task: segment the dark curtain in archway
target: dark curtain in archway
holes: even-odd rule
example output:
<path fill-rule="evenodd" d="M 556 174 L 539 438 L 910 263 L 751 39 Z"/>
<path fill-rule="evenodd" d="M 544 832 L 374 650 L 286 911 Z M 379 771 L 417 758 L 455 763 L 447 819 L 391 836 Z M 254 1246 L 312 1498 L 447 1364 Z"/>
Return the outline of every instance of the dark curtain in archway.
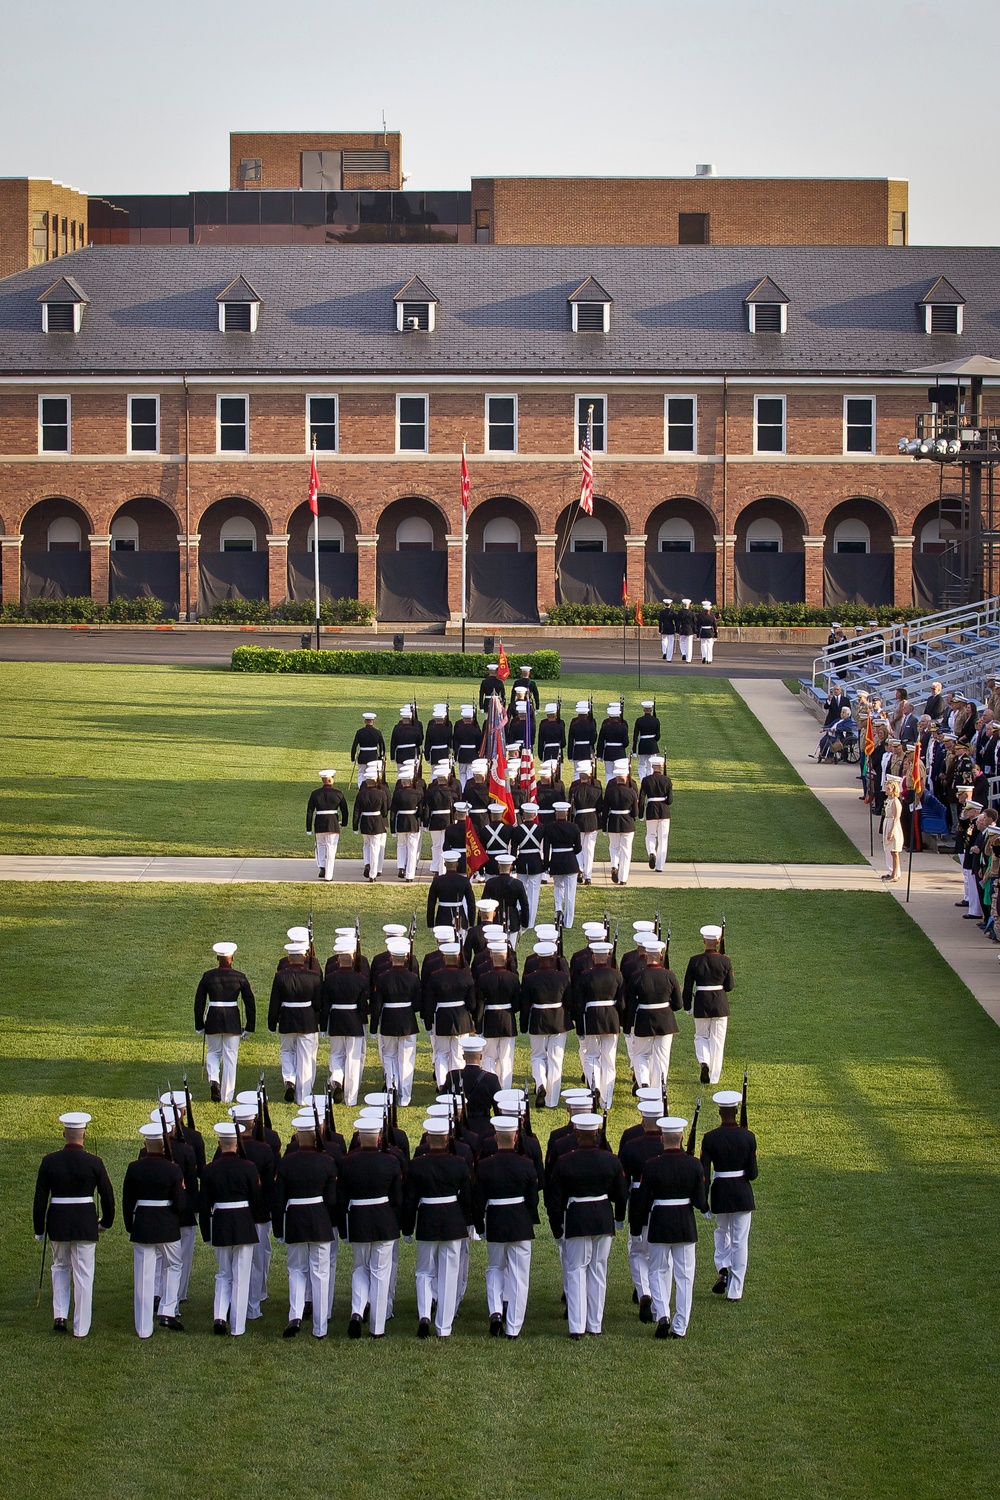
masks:
<path fill-rule="evenodd" d="M 626 552 L 574 552 L 566 551 L 558 568 L 556 584 L 557 602 L 587 604 L 621 604 L 624 578 L 626 573 Z"/>
<path fill-rule="evenodd" d="M 756 604 L 770 605 L 788 602 L 805 602 L 805 583 L 804 552 L 777 553 L 773 552 L 743 553 L 736 552 L 735 556 L 734 601 L 737 606 Z"/>
<path fill-rule="evenodd" d="M 893 556 L 888 553 L 849 554 L 833 553 L 824 559 L 824 597 L 826 606 L 835 606 L 846 603 L 867 603 L 875 606 L 893 604 Z"/>
<path fill-rule="evenodd" d="M 356 598 L 358 587 L 358 556 L 356 552 L 321 552 L 319 556 L 320 572 L 320 601 Z M 288 590 L 290 599 L 294 601 L 313 600 L 315 595 L 314 559 L 312 552 L 288 554 Z"/>
<path fill-rule="evenodd" d="M 380 620 L 405 623 L 441 621 L 448 619 L 448 557 L 445 551 L 415 549 L 399 552 L 380 553 L 378 559 L 377 615 Z"/>
<path fill-rule="evenodd" d="M 647 555 L 646 592 L 649 598 L 659 600 L 669 596 L 675 600 L 687 597 L 698 603 L 703 599 L 716 600 L 716 553 L 712 552 L 663 552 Z"/>
<path fill-rule="evenodd" d="M 202 554 L 199 559 L 199 614 L 209 614 L 216 604 L 231 599 L 264 600 L 268 598 L 269 557 L 267 552 L 234 551 Z"/>
<path fill-rule="evenodd" d="M 468 618 L 478 623 L 503 624 L 537 622 L 537 556 L 535 552 L 516 552 L 499 551 L 487 553 L 471 553 L 468 557 Z"/>
<path fill-rule="evenodd" d="M 162 601 L 167 615 L 177 616 L 180 605 L 180 577 L 179 554 L 175 551 L 122 552 L 110 554 L 109 587 L 110 598 L 129 600 L 146 597 L 155 597 Z"/>
<path fill-rule="evenodd" d="M 86 551 L 46 552 L 21 552 L 21 586 L 22 600 L 26 601 L 35 598 L 62 600 L 66 598 L 88 597 L 90 593 L 90 553 Z"/>

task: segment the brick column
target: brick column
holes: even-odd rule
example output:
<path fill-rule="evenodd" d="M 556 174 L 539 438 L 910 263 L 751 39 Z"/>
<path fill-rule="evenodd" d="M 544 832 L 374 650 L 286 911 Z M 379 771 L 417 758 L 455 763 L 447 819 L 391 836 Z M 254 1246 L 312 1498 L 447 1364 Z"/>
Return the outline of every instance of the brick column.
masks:
<path fill-rule="evenodd" d="M 268 550 L 268 603 L 271 608 L 278 607 L 288 599 L 288 546 L 290 538 L 288 534 L 266 534 Z"/>
<path fill-rule="evenodd" d="M 446 534 L 447 554 L 448 559 L 447 570 L 447 596 L 451 623 L 461 623 L 462 587 L 462 534 Z"/>
<path fill-rule="evenodd" d="M 199 609 L 199 554 L 200 534 L 194 533 L 189 535 L 179 534 L 177 538 L 180 550 L 180 600 L 179 617 L 182 621 L 186 618 L 192 621 L 197 620 Z M 186 614 L 189 602 L 190 608 Z"/>
<path fill-rule="evenodd" d="M 735 602 L 735 566 L 734 562 L 736 538 L 735 534 L 716 534 L 713 538 L 716 550 L 715 602 L 719 607 L 732 606 Z"/>
<path fill-rule="evenodd" d="M 893 535 L 891 539 L 893 547 L 893 602 L 898 607 L 909 607 L 913 605 L 913 582 L 912 559 L 915 535 Z"/>
<path fill-rule="evenodd" d="M 359 602 L 369 604 L 374 610 L 377 602 L 377 545 L 379 539 L 377 533 L 369 534 L 359 533 L 356 538 L 358 553 L 358 578 L 357 595 Z"/>
<path fill-rule="evenodd" d="M 628 598 L 633 604 L 645 601 L 646 578 L 645 553 L 647 538 L 646 534 L 628 534 L 624 537 L 626 548 L 626 577 Z"/>
<path fill-rule="evenodd" d="M 823 551 L 826 539 L 824 535 L 803 537 L 805 553 L 805 604 L 812 607 L 824 607 L 824 586 Z"/>
<path fill-rule="evenodd" d="M 0 559 L 2 559 L 2 572 L 0 572 L 0 598 L 4 604 L 19 604 L 21 595 L 21 557 L 22 535 L 0 537 Z"/>
<path fill-rule="evenodd" d="M 556 603 L 555 580 L 555 564 L 557 540 L 557 535 L 535 534 L 537 581 L 537 608 L 540 616 L 545 616 Z"/>
<path fill-rule="evenodd" d="M 110 554 L 111 538 L 110 534 L 89 534 L 88 539 L 90 546 L 90 597 L 95 603 L 107 604 L 109 600 L 110 568 Z"/>

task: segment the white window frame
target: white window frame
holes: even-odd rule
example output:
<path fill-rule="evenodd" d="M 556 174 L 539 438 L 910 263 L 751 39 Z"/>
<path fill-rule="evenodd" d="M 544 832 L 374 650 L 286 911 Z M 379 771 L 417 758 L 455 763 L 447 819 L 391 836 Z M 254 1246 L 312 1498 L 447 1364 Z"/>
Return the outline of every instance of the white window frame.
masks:
<path fill-rule="evenodd" d="M 600 304 L 603 310 L 603 333 L 610 332 L 610 325 L 611 303 L 606 301 Z M 580 332 L 578 324 L 578 309 L 581 303 L 574 300 L 571 304 L 571 326 L 574 333 Z M 583 305 L 591 306 L 595 305 L 595 301 L 588 301 L 584 298 Z M 583 330 L 586 332 L 599 331 L 595 330 Z"/>
<path fill-rule="evenodd" d="M 698 398 L 696 394 L 684 392 L 671 392 L 664 396 L 664 419 L 663 450 L 666 455 L 683 459 L 698 454 Z M 669 408 L 670 401 L 676 399 L 691 400 L 693 404 L 693 447 L 689 450 L 670 449 L 669 444 L 670 427 Z"/>
<path fill-rule="evenodd" d="M 876 420 L 877 408 L 875 396 L 860 393 L 856 394 L 844 395 L 843 402 L 842 440 L 844 456 L 862 456 L 866 453 L 873 455 L 877 452 L 877 439 Z M 848 436 L 848 401 L 865 400 L 871 402 L 871 447 L 867 450 L 849 450 L 847 442 Z"/>
<path fill-rule="evenodd" d="M 418 297 L 409 300 L 409 305 L 418 305 L 427 307 L 428 326 L 427 330 L 404 328 L 404 309 L 407 304 L 402 301 L 396 302 L 396 323 L 397 331 L 410 334 L 422 332 L 431 333 L 435 330 L 436 314 L 436 302 L 427 302 Z"/>
<path fill-rule="evenodd" d="M 329 425 L 321 423 L 313 424 L 311 417 L 311 401 L 316 400 L 331 400 L 335 403 L 334 410 L 335 444 L 332 449 L 317 449 L 318 454 L 340 453 L 340 415 L 339 394 L 334 392 L 311 392 L 306 395 L 305 402 L 305 436 L 306 452 L 311 453 L 311 435 L 310 430 L 313 425 Z"/>
<path fill-rule="evenodd" d="M 788 303 L 779 303 L 780 313 L 780 322 L 779 333 L 783 335 L 787 332 L 788 308 Z M 756 307 L 760 304 L 754 303 L 748 303 L 749 323 L 749 329 L 750 333 L 756 333 Z M 774 306 L 773 302 L 762 305 Z"/>
<path fill-rule="evenodd" d="M 397 453 L 402 453 L 406 455 L 429 452 L 429 424 L 430 410 L 429 397 L 428 393 L 410 392 L 397 392 L 396 399 L 395 448 Z M 400 414 L 401 402 L 405 399 L 421 399 L 424 403 L 424 424 L 425 442 L 423 449 L 401 449 L 400 444 Z"/>
<path fill-rule="evenodd" d="M 73 327 L 72 332 L 75 334 L 80 332 L 82 327 L 83 303 L 73 302 Z M 48 321 L 49 303 L 42 303 L 42 328 L 45 333 L 49 333 Z M 64 332 L 70 330 L 54 330 L 54 332 Z M 64 302 L 56 305 L 66 305 Z"/>
<path fill-rule="evenodd" d="M 127 454 L 137 453 L 142 456 L 152 456 L 160 454 L 160 396 L 147 393 L 132 393 L 127 396 Z M 133 426 L 132 411 L 132 402 L 137 399 L 142 400 L 153 400 L 155 404 L 156 415 L 155 420 L 155 446 L 151 449 L 143 449 L 135 450 L 132 446 L 132 430 Z"/>
<path fill-rule="evenodd" d="M 603 402 L 604 418 L 603 422 L 604 436 L 603 446 L 599 448 L 595 447 L 592 451 L 599 454 L 607 454 L 609 433 L 608 426 L 608 399 L 605 394 L 597 393 L 578 393 L 574 396 L 573 415 L 574 452 L 578 454 L 581 450 L 579 435 L 579 419 L 580 403 Z"/>
<path fill-rule="evenodd" d="M 217 454 L 225 458 L 240 454 L 248 454 L 250 450 L 250 398 L 248 393 L 227 392 L 217 394 L 216 434 L 217 440 Z M 222 430 L 221 407 L 222 400 L 239 399 L 245 402 L 245 446 L 242 450 L 228 449 L 223 449 L 221 445 Z"/>
<path fill-rule="evenodd" d="M 484 395 L 484 452 L 495 453 L 502 457 L 506 454 L 517 454 L 519 450 L 519 404 L 517 392 L 491 392 Z M 491 449 L 490 444 L 490 402 L 495 399 L 508 400 L 513 400 L 513 428 L 514 444 L 512 449 Z"/>
<path fill-rule="evenodd" d="M 767 458 L 771 458 L 785 455 L 787 448 L 787 399 L 785 395 L 755 394 L 753 412 L 753 453 Z M 761 450 L 758 446 L 758 416 L 759 404 L 762 400 L 769 401 L 780 400 L 782 407 L 782 420 L 781 424 L 782 440 L 782 445 L 780 449 L 771 449 Z M 769 427 L 773 424 L 765 424 Z"/>
<path fill-rule="evenodd" d="M 72 452 L 72 399 L 70 395 L 56 392 L 49 392 L 38 396 L 37 415 L 37 437 L 38 453 L 48 457 L 54 457 Z M 46 450 L 43 446 L 43 423 L 42 418 L 43 402 L 52 399 L 65 400 L 67 416 L 67 447 L 63 450 Z"/>
<path fill-rule="evenodd" d="M 226 307 L 234 304 L 226 302 L 219 302 L 218 306 L 219 312 L 219 331 L 224 333 L 229 332 L 240 333 L 247 332 L 247 330 L 227 330 L 225 325 Z M 249 332 L 253 334 L 257 330 L 260 305 L 260 301 L 250 301 L 250 325 Z"/>
<path fill-rule="evenodd" d="M 934 336 L 943 337 L 962 335 L 964 326 L 964 305 L 959 303 L 955 307 L 957 316 L 955 334 L 937 334 Z M 924 307 L 924 330 L 929 336 L 932 332 L 932 310 L 935 304 L 927 303 Z M 936 304 L 940 306 L 951 306 L 954 304 Z"/>

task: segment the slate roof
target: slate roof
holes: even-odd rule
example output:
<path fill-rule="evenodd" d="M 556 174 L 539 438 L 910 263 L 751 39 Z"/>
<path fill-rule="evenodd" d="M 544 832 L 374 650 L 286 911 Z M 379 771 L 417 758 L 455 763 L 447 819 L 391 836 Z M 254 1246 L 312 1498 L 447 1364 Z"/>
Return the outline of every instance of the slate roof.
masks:
<path fill-rule="evenodd" d="M 592 275 L 588 276 L 569 296 L 567 300 L 571 303 L 613 303 L 613 299 Z"/>
<path fill-rule="evenodd" d="M 943 275 L 938 277 L 934 283 L 919 300 L 919 305 L 964 305 L 966 300 Z"/>
<path fill-rule="evenodd" d="M 760 304 L 765 305 L 788 304 L 791 300 L 769 276 L 765 276 L 760 281 L 747 295 L 744 301 L 748 304 Z"/>
<path fill-rule="evenodd" d="M 237 304 L 258 303 L 262 301 L 261 297 L 243 275 L 235 277 L 217 296 L 215 300 L 219 303 L 232 303 Z"/>
<path fill-rule="evenodd" d="M 191 373 L 359 375 L 454 374 L 678 375 L 719 372 L 892 373 L 973 354 L 1000 357 L 1000 249 L 985 247 L 733 247 L 281 246 L 95 246 L 66 258 L 65 269 L 87 287 L 88 311 L 81 333 L 57 338 L 42 334 L 36 303 L 53 278 L 51 263 L 0 280 L 0 374 Z M 574 336 L 566 317 L 567 298 L 587 274 L 595 275 L 615 298 L 614 327 L 597 341 Z M 760 341 L 747 329 L 744 300 L 766 274 L 792 299 L 797 315 L 780 341 Z M 269 312 L 256 333 L 237 340 L 218 331 L 217 290 L 242 274 L 259 292 Z M 435 331 L 417 341 L 396 332 L 393 295 L 414 273 L 436 288 L 441 299 Z M 962 335 L 927 335 L 917 303 L 941 275 L 963 290 L 966 301 Z"/>
<path fill-rule="evenodd" d="M 394 295 L 393 302 L 430 303 L 437 303 L 441 300 L 428 288 L 418 275 L 414 274 L 409 279 Z"/>
<path fill-rule="evenodd" d="M 64 274 L 37 298 L 38 302 L 45 304 L 87 304 L 89 299 L 75 278 Z"/>

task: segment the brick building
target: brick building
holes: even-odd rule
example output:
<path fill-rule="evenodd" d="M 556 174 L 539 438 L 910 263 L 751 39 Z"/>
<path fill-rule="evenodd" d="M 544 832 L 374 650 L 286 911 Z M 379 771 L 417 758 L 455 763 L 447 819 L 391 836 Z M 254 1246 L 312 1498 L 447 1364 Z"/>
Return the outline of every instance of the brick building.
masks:
<path fill-rule="evenodd" d="M 631 597 L 689 594 L 728 603 L 776 599 L 933 603 L 942 590 L 949 547 L 963 524 L 947 470 L 899 456 L 897 444 L 929 401 L 928 379 L 912 371 L 969 353 L 1000 356 L 994 309 L 1000 252 L 992 249 L 719 247 L 218 247 L 188 250 L 108 247 L 71 255 L 55 283 L 51 266 L 31 268 L 6 282 L 0 362 L 0 511 L 3 597 L 90 593 L 98 599 L 151 590 L 185 613 L 203 613 L 220 597 L 309 597 L 314 536 L 306 501 L 310 441 L 315 434 L 321 483 L 320 562 L 325 592 L 377 602 L 383 620 L 444 620 L 461 607 L 459 453 L 467 442 L 472 482 L 468 543 L 471 621 L 534 620 L 558 599 L 619 601 L 623 574 Z M 592 422 L 597 497 L 592 519 L 579 511 L 580 440 Z M 987 383 L 986 409 L 997 412 L 997 391 Z"/>
<path fill-rule="evenodd" d="M 235 190 L 303 189 L 320 191 L 395 190 L 402 188 L 402 140 L 399 132 L 238 132 L 230 134 L 230 187 Z"/>
<path fill-rule="evenodd" d="M 87 195 L 65 185 L 45 179 L 25 178 L 0 178 L 0 278 L 84 248 L 89 244 Z"/>

